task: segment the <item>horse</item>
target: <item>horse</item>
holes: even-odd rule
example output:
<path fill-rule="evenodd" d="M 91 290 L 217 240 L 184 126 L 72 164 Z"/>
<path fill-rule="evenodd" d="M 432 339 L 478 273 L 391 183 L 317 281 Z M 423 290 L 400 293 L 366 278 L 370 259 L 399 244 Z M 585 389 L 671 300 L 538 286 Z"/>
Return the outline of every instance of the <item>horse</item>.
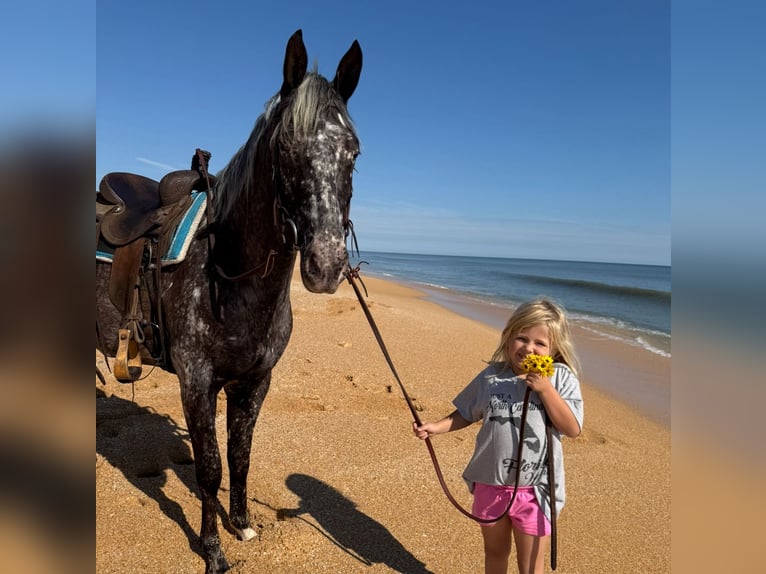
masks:
<path fill-rule="evenodd" d="M 271 382 L 272 371 L 286 348 L 293 327 L 289 287 L 299 251 L 301 283 L 309 292 L 333 294 L 349 270 L 347 245 L 351 224 L 349 217 L 353 171 L 361 146 L 346 105 L 357 86 L 362 67 L 362 51 L 356 39 L 341 59 L 332 82 L 319 74 L 317 67 L 307 72 L 307 54 L 300 29 L 287 42 L 281 88 L 266 104 L 249 137 L 224 168 L 215 175 L 210 201 L 212 220 L 194 237 L 184 261 L 162 268 L 160 284 L 163 334 L 167 351 L 167 371 L 177 374 L 185 417 L 191 441 L 202 514 L 200 538 L 207 574 L 220 573 L 230 568 L 222 550 L 217 521 L 218 493 L 222 478 L 222 464 L 214 427 L 218 392 L 224 390 L 227 400 L 227 459 L 230 472 L 229 522 L 240 540 L 250 540 L 256 535 L 247 506 L 247 486 L 253 429 Z M 110 264 L 96 262 L 96 329 L 101 331 L 107 356 L 115 356 L 121 318 L 107 295 Z"/>

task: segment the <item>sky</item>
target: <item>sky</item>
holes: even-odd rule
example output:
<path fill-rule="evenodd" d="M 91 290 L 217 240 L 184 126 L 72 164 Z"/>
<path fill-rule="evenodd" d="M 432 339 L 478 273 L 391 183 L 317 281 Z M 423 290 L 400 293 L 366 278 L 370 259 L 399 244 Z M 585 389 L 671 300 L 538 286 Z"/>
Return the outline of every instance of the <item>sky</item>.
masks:
<path fill-rule="evenodd" d="M 280 89 L 285 46 L 294 30 L 302 29 L 310 63 L 329 79 L 352 41 L 358 40 L 365 56 L 361 79 L 348 107 L 361 140 L 351 213 L 361 250 L 669 265 L 671 260 L 670 141 L 670 1 L 611 2 L 602 0 L 531 2 L 316 2 L 190 1 L 180 2 L 108 0 L 96 4 L 96 184 L 109 171 L 131 171 L 158 180 L 171 169 L 186 169 L 197 146 L 212 152 L 211 171 L 219 171 L 246 140 L 266 101 Z"/>
<path fill-rule="evenodd" d="M 95 2 L 91 0 L 70 0 L 66 2 L 55 0 L 32 0 L 28 2 L 8 2 L 2 7 L 3 32 L 0 36 L 0 47 L 3 57 L 0 67 L 2 86 L 0 90 L 0 136 L 4 140 L 8 134 L 15 136 L 22 127 L 24 131 L 46 130 L 50 132 L 67 130 L 83 132 L 86 125 L 92 124 L 96 87 L 95 16 Z"/>

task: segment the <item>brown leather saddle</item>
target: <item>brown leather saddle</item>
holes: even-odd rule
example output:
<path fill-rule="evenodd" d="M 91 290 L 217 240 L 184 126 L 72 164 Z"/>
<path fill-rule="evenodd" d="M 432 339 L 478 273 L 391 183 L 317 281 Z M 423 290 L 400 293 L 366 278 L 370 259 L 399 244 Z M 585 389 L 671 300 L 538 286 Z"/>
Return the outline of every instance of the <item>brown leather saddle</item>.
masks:
<path fill-rule="evenodd" d="M 167 174 L 159 182 L 137 174 L 118 172 L 109 173 L 102 178 L 96 198 L 96 238 L 98 250 L 113 253 L 108 292 L 111 301 L 122 316 L 118 337 L 118 347 L 114 370 L 115 378 L 125 382 L 135 381 L 142 373 L 140 347 L 145 344 L 146 337 L 158 338 L 149 354 L 164 354 L 163 331 L 161 323 L 160 296 L 160 276 L 161 258 L 180 219 L 191 204 L 193 191 L 206 191 L 215 184 L 215 178 L 207 173 L 208 152 L 197 149 L 192 161 L 192 169 L 175 171 Z M 140 296 L 142 291 L 148 295 L 143 298 L 144 305 Z"/>

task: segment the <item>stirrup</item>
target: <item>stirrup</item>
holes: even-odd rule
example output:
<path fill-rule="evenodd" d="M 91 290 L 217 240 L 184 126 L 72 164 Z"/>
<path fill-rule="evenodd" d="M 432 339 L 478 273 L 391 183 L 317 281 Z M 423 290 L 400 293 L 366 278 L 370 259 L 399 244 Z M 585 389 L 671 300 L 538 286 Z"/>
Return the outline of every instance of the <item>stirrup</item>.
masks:
<path fill-rule="evenodd" d="M 125 328 L 118 331 L 119 342 L 113 372 L 116 379 L 121 382 L 134 382 L 140 377 L 142 370 L 142 363 L 138 345 L 136 341 L 135 336 L 131 329 Z"/>

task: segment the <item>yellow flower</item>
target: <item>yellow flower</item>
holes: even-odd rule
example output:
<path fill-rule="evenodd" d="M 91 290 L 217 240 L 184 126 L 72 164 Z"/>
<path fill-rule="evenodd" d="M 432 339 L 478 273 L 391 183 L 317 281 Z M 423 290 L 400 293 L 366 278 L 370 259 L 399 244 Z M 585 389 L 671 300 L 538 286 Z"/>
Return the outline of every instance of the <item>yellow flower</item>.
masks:
<path fill-rule="evenodd" d="M 522 363 L 523 370 L 527 373 L 537 373 L 542 376 L 549 377 L 553 375 L 554 371 L 553 362 L 553 357 L 546 355 L 542 356 L 534 354 L 527 355 Z"/>

